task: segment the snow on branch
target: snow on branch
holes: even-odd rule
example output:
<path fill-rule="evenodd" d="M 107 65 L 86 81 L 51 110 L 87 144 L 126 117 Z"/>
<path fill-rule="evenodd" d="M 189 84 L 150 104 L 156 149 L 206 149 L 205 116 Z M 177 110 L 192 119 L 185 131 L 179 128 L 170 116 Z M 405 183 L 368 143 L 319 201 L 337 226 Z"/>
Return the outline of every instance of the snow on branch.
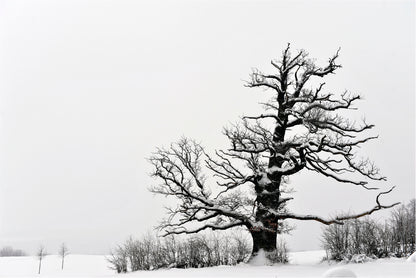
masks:
<path fill-rule="evenodd" d="M 248 182 L 252 181 L 253 177 L 244 174 L 234 166 L 224 152 L 216 152 L 219 160 L 215 160 L 206 154 L 201 145 L 189 139 L 184 138 L 177 143 L 171 145 L 169 149 L 158 149 L 149 160 L 154 168 L 152 176 L 162 182 L 149 188 L 151 192 L 174 197 L 180 200 L 180 204 L 175 208 L 168 208 L 168 218 L 158 226 L 166 234 L 179 233 L 193 233 L 207 228 L 216 229 L 226 229 L 233 226 L 250 224 L 251 211 L 249 214 L 246 206 L 255 205 L 242 194 L 234 194 L 228 191 Z M 214 197 L 206 183 L 206 179 L 203 173 L 203 167 L 226 182 L 217 184 L 227 188 Z M 188 227 L 192 223 L 200 223 L 199 227 L 195 229 Z"/>
<path fill-rule="evenodd" d="M 370 215 L 375 212 L 384 209 L 388 209 L 400 204 L 399 202 L 388 205 L 382 205 L 379 199 L 381 195 L 387 194 L 391 192 L 394 188 L 394 187 L 384 192 L 379 193 L 376 198 L 376 206 L 369 210 L 360 213 L 354 214 L 348 214 L 339 216 L 332 218 L 326 219 L 318 216 L 312 215 L 285 214 L 279 214 L 278 217 L 282 219 L 308 220 L 318 221 L 326 225 L 335 224 L 343 224 L 347 220 L 355 219 L 360 218 L 367 215 Z"/>
<path fill-rule="evenodd" d="M 337 112 L 341 110 L 355 110 L 354 103 L 362 98 L 346 91 L 337 99 L 333 93 L 323 93 L 324 83 L 319 84 L 316 89 L 305 89 L 305 84 L 313 77 L 323 77 L 334 72 L 341 67 L 337 62 L 339 50 L 330 58 L 325 66 L 317 66 L 314 60 L 310 59 L 306 51 L 300 50 L 292 56 L 289 44 L 282 54 L 281 60 L 271 62 L 277 72 L 270 74 L 263 73 L 257 69 L 253 70 L 248 87 L 261 87 L 268 83 L 277 88 L 275 97 L 267 103 L 262 103 L 268 112 L 257 116 L 244 116 L 243 126 L 237 126 L 233 129 L 227 129 L 225 133 L 232 143 L 232 148 L 228 151 L 238 153 L 252 153 L 262 157 L 275 158 L 278 164 L 269 166 L 264 171 L 282 175 L 292 175 L 305 168 L 309 170 L 343 183 L 359 185 L 366 189 L 377 189 L 377 187 L 369 187 L 366 179 L 380 181 L 385 180 L 374 163 L 367 159 L 357 160 L 354 155 L 357 148 L 362 144 L 378 136 L 367 136 L 361 137 L 364 132 L 372 129 L 374 125 L 367 123 L 364 119 L 361 124 L 350 120 Z M 292 128 L 308 130 L 304 136 L 298 134 L 292 138 L 287 138 L 286 133 Z M 261 122 L 270 118 L 274 119 L 276 124 L 273 131 L 263 127 Z M 334 159 L 326 159 L 324 155 L 331 155 Z M 256 123 L 251 125 L 247 124 L 250 120 Z M 347 173 L 359 175 L 353 177 Z"/>
<path fill-rule="evenodd" d="M 244 119 L 241 125 L 237 125 L 232 128 L 226 128 L 223 133 L 227 136 L 231 143 L 231 147 L 230 151 L 244 153 L 258 154 L 273 150 L 273 134 L 270 130 L 265 127 L 257 120 L 255 124 L 251 124 Z"/>

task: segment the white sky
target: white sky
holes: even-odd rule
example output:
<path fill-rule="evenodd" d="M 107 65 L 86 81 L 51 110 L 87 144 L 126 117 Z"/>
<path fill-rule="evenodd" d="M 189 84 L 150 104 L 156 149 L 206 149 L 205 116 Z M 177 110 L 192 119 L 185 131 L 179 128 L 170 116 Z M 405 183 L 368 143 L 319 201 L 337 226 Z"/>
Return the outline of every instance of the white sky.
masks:
<path fill-rule="evenodd" d="M 195 138 L 210 149 L 225 147 L 227 142 L 221 133 L 223 126 L 235 121 L 243 114 L 254 114 L 260 110 L 257 104 L 266 94 L 243 86 L 253 66 L 266 71 L 272 70 L 269 60 L 278 57 L 287 43 L 291 42 L 293 49 L 303 48 L 323 63 L 341 46 L 341 69 L 327 80 L 328 88 L 340 93 L 346 89 L 362 94 L 366 99 L 360 103 L 358 113 L 377 126 L 373 131 L 381 137 L 362 149 L 362 154 L 370 156 L 389 179 L 383 189 L 395 184 L 397 188 L 385 201 L 406 201 L 415 196 L 415 13 L 413 1 L 324 1 L 13 1 L 0 1 L 0 246 L 8 244 L 33 252 L 41 242 L 46 245 L 50 253 L 56 253 L 59 243 L 66 241 L 73 253 L 107 253 L 110 247 L 131 235 L 138 235 L 152 228 L 163 217 L 165 200 L 148 192 L 150 164 L 145 160 L 157 146 L 166 145 L 184 135 Z M 296 193 L 290 208 L 299 213 L 318 213 L 326 217 L 342 210 L 371 208 L 374 202 L 374 192 L 367 193 L 361 188 L 306 174 L 291 180 Z M 297 223 L 297 228 L 288 242 L 292 250 L 319 249 L 320 224 Z"/>

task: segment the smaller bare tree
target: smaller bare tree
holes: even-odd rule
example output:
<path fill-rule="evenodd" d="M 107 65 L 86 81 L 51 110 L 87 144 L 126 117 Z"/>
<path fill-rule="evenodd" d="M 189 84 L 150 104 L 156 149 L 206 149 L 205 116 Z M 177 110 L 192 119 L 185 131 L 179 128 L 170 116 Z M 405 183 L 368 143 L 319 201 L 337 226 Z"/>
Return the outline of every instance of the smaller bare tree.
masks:
<path fill-rule="evenodd" d="M 69 249 L 67 247 L 65 243 L 62 243 L 62 244 L 59 250 L 59 255 L 61 258 L 61 267 L 62 271 L 64 267 L 64 262 L 65 258 L 69 253 Z"/>
<path fill-rule="evenodd" d="M 41 272 L 41 266 L 43 258 L 47 255 L 45 247 L 42 245 L 41 245 L 38 250 L 37 255 L 39 262 L 38 274 L 42 273 Z"/>

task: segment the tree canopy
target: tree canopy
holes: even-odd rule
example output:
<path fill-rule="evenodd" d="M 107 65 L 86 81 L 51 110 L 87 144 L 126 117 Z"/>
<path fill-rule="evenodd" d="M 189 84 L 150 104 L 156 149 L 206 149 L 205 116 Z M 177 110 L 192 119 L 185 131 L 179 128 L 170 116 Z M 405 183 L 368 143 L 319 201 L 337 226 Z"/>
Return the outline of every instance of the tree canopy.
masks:
<path fill-rule="evenodd" d="M 372 160 L 360 158 L 357 154 L 358 148 L 365 143 L 378 137 L 367 133 L 375 126 L 364 121 L 360 122 L 351 120 L 341 111 L 356 110 L 354 104 L 360 99 L 360 95 L 346 91 L 338 95 L 325 91 L 325 82 L 314 86 L 312 80 L 318 80 L 336 72 L 342 66 L 337 63 L 339 49 L 324 66 L 318 66 L 304 49 L 292 54 L 289 44 L 282 54 L 280 60 L 272 60 L 273 73 L 264 73 L 257 69 L 253 70 L 245 86 L 251 88 L 261 88 L 273 94 L 269 101 L 261 103 L 265 113 L 258 115 L 244 115 L 240 122 L 223 130 L 230 143 L 229 149 L 218 150 L 213 154 L 208 154 L 200 144 L 193 140 L 185 138 L 167 148 L 159 148 L 149 159 L 153 166 L 153 176 L 160 182 L 151 187 L 152 192 L 176 198 L 178 205 L 168 209 L 168 217 L 159 225 L 165 235 L 195 233 L 206 229 L 221 230 L 243 225 L 249 230 L 253 238 L 253 254 L 262 249 L 273 251 L 276 247 L 276 234 L 285 230 L 284 220 L 289 219 L 317 221 L 324 224 L 341 224 L 346 220 L 361 217 L 382 209 L 390 208 L 398 204 L 383 205 L 380 200 L 381 195 L 390 193 L 394 188 L 377 193 L 374 206 L 365 211 L 328 218 L 316 215 L 296 213 L 289 210 L 286 205 L 291 199 L 286 183 L 289 177 L 304 171 L 310 171 L 326 177 L 330 180 L 362 187 L 365 190 L 379 190 L 372 184 L 386 180 Z"/>

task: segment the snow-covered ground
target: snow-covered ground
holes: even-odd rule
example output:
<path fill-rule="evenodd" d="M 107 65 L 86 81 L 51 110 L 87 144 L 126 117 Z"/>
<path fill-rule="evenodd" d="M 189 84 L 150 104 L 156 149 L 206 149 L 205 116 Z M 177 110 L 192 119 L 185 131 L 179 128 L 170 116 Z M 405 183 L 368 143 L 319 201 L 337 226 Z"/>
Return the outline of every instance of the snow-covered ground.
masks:
<path fill-rule="evenodd" d="M 375 261 L 362 264 L 336 264 L 320 263 L 321 258 L 326 254 L 322 251 L 306 251 L 304 252 L 294 252 L 290 254 L 290 264 L 285 265 L 265 266 L 256 266 L 244 264 L 236 266 L 223 266 L 199 269 L 175 269 L 151 271 L 142 271 L 126 274 L 115 274 L 114 271 L 108 268 L 108 264 L 104 256 L 96 255 L 67 255 L 65 262 L 65 267 L 63 271 L 60 268 L 60 258 L 54 255 L 47 256 L 42 262 L 42 274 L 37 276 L 38 264 L 36 257 L 0 257 L 0 277 L 115 277 L 119 278 L 142 277 L 324 277 L 324 273 L 336 275 L 337 270 L 333 271 L 332 269 L 337 268 L 342 269 L 337 273 L 347 273 L 345 269 L 352 271 L 358 277 L 416 277 L 415 262 L 410 262 L 405 259 L 382 259 Z M 329 277 L 336 277 L 338 276 L 326 276 Z"/>

